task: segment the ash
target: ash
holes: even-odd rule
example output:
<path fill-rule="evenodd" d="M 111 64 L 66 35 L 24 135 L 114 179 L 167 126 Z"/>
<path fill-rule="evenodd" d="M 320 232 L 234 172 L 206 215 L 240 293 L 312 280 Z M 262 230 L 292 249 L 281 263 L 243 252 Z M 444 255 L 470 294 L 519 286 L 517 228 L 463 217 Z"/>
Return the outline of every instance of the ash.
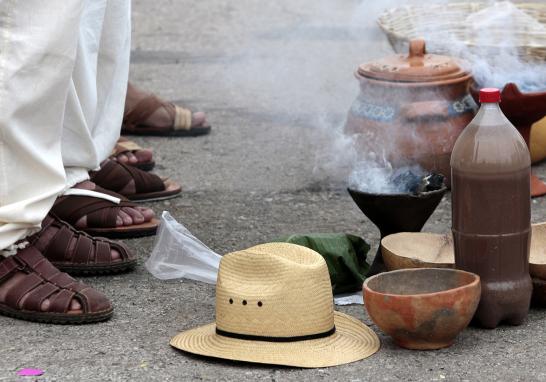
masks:
<path fill-rule="evenodd" d="M 369 167 L 365 166 L 356 168 L 351 175 L 349 182 L 350 187 L 362 192 L 380 194 L 412 194 L 417 195 L 421 193 L 437 190 L 443 187 L 445 178 L 442 174 L 428 173 L 418 165 L 406 166 L 394 169 L 390 167 Z"/>

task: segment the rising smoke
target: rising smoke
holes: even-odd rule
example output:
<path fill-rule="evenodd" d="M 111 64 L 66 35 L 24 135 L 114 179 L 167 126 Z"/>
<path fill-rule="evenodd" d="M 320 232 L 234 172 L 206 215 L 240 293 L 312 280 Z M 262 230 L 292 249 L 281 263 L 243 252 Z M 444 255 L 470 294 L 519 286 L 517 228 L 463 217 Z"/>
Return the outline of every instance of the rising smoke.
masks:
<path fill-rule="evenodd" d="M 314 177 L 326 186 L 330 181 L 338 186 L 342 181 L 366 192 L 397 192 L 388 181 L 399 168 L 389 162 L 389 152 L 397 149 L 386 142 L 375 152 L 364 152 L 352 136 L 343 133 L 344 119 L 358 93 L 358 83 L 352 75 L 359 64 L 393 54 L 385 36 L 375 22 L 385 10 L 395 7 L 445 5 L 453 1 L 380 0 L 344 1 L 316 0 L 306 12 L 301 23 L 281 25 L 266 33 L 261 34 L 257 40 L 240 41 L 241 53 L 236 61 L 225 70 L 229 73 L 226 86 L 258 100 L 271 112 L 271 118 L 282 117 L 283 122 L 298 128 L 309 127 L 302 143 L 316 146 L 314 161 Z M 541 29 L 543 25 L 523 14 L 510 3 L 505 2 L 494 7 L 485 14 L 479 14 L 466 20 L 468 27 L 460 35 L 444 32 L 437 26 L 430 28 L 430 18 L 413 20 L 418 26 L 422 25 L 421 35 L 426 39 L 429 52 L 441 52 L 464 59 L 480 85 L 501 87 L 508 82 L 515 82 L 524 90 L 534 90 L 546 87 L 546 65 L 530 64 L 520 59 L 516 46 L 515 31 L 532 28 Z M 502 43 L 502 49 L 488 57 L 481 48 L 469 49 L 465 42 L 470 37 L 480 45 L 489 46 Z M 274 40 L 276 48 L 275 52 L 265 51 L 259 39 Z M 411 171 L 422 172 L 419 168 L 411 167 Z M 268 15 L 261 15 L 265 23 Z M 483 33 L 487 29 L 497 33 Z M 400 134 L 413 134 L 403 130 Z M 493 7 L 495 1 L 487 1 Z M 439 14 L 436 21 L 443 20 Z M 406 46 L 400 52 L 407 52 Z M 306 46 L 302 50 L 302 40 Z"/>

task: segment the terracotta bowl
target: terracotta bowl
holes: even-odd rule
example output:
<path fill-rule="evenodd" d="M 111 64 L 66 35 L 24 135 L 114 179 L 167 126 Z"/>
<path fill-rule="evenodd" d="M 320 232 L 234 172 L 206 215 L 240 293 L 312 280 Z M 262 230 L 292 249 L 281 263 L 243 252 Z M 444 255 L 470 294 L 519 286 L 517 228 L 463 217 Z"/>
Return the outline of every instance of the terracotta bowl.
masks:
<path fill-rule="evenodd" d="M 401 270 L 379 274 L 366 280 L 363 286 L 365 305 L 370 316 L 379 328 L 392 337 L 396 344 L 404 348 L 422 350 L 428 350 L 448 347 L 452 345 L 457 335 L 468 325 L 476 310 L 480 299 L 481 289 L 479 276 L 471 273 L 453 269 L 424 268 Z"/>

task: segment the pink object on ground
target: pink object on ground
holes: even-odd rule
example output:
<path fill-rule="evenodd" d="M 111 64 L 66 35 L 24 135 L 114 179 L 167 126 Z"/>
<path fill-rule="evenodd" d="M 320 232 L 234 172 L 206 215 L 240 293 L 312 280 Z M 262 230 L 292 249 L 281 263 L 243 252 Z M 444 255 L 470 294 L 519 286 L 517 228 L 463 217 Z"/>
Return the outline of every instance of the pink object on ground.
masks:
<path fill-rule="evenodd" d="M 26 368 L 19 370 L 17 373 L 18 376 L 40 376 L 44 374 L 44 370 L 38 369 L 29 368 Z"/>

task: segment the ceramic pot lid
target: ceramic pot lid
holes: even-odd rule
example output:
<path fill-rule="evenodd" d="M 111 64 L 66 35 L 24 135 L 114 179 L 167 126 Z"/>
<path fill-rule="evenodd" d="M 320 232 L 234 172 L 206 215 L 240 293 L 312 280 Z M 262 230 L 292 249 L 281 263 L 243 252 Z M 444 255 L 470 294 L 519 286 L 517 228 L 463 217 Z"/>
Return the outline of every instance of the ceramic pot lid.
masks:
<path fill-rule="evenodd" d="M 469 74 L 460 67 L 456 60 L 448 56 L 430 54 L 426 54 L 426 49 L 424 40 L 411 40 L 409 48 L 409 55 L 400 55 L 392 56 L 361 65 L 358 70 L 359 75 L 378 80 L 404 82 L 432 82 L 449 80 L 466 76 Z"/>

